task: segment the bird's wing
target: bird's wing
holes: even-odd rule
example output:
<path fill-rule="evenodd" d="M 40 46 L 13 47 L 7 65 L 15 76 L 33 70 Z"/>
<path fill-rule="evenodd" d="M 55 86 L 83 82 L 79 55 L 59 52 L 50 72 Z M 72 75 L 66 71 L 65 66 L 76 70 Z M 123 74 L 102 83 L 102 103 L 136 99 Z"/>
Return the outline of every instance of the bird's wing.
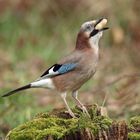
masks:
<path fill-rule="evenodd" d="M 53 65 L 42 74 L 38 80 L 37 78 L 37 81 L 42 79 L 55 77 L 55 76 L 64 74 L 69 72 L 77 68 L 78 66 L 78 64 L 81 58 L 79 54 L 79 53 L 76 52 L 78 51 L 73 51 L 73 52 L 66 56 L 61 59 L 58 63 Z"/>
<path fill-rule="evenodd" d="M 58 75 L 64 74 L 75 69 L 77 64 L 75 63 L 68 63 L 64 64 L 55 64 L 48 69 L 41 75 L 39 79 L 37 79 L 37 81 L 42 79 L 54 77 Z"/>

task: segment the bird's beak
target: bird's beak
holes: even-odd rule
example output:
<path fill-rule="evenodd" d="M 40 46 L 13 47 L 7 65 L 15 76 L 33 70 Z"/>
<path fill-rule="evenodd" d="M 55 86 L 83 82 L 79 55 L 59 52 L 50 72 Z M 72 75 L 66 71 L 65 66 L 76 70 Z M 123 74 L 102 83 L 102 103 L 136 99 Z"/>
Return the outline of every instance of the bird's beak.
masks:
<path fill-rule="evenodd" d="M 94 36 L 96 34 L 101 31 L 103 31 L 109 29 L 109 27 L 105 27 L 107 23 L 107 19 L 106 18 L 102 18 L 98 20 L 93 20 L 92 22 L 94 27 L 93 31 L 90 33 L 90 37 Z"/>

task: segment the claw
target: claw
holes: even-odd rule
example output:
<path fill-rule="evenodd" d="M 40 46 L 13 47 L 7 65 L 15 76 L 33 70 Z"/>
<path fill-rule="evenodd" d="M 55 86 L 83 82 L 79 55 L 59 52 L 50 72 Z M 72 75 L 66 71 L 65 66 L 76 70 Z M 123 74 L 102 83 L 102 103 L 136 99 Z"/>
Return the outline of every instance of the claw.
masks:
<path fill-rule="evenodd" d="M 90 115 L 87 110 L 85 106 L 82 106 L 81 108 L 84 114 L 85 113 L 90 119 Z"/>

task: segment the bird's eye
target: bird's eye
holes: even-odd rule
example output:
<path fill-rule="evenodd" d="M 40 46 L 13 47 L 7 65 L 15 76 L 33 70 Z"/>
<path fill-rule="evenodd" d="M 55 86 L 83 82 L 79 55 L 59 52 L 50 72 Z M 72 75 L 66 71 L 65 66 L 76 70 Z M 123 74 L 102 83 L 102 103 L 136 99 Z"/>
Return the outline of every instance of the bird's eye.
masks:
<path fill-rule="evenodd" d="M 87 30 L 91 30 L 92 26 L 91 28 L 91 25 L 88 25 L 87 28 Z"/>

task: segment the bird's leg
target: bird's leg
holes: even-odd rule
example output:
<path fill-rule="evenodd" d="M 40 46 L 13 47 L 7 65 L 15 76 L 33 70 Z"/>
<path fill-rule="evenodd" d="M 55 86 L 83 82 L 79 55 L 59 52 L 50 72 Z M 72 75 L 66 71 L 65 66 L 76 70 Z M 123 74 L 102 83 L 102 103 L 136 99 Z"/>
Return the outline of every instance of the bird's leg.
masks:
<path fill-rule="evenodd" d="M 78 98 L 78 91 L 74 91 L 73 93 L 72 91 L 72 97 L 75 99 L 76 103 L 80 109 L 90 117 L 90 116 L 86 108 L 80 101 Z"/>
<path fill-rule="evenodd" d="M 75 116 L 71 109 L 70 108 L 66 100 L 66 97 L 67 93 L 65 92 L 66 93 L 62 93 L 61 96 L 64 102 L 69 113 L 74 119 L 75 117 Z"/>

